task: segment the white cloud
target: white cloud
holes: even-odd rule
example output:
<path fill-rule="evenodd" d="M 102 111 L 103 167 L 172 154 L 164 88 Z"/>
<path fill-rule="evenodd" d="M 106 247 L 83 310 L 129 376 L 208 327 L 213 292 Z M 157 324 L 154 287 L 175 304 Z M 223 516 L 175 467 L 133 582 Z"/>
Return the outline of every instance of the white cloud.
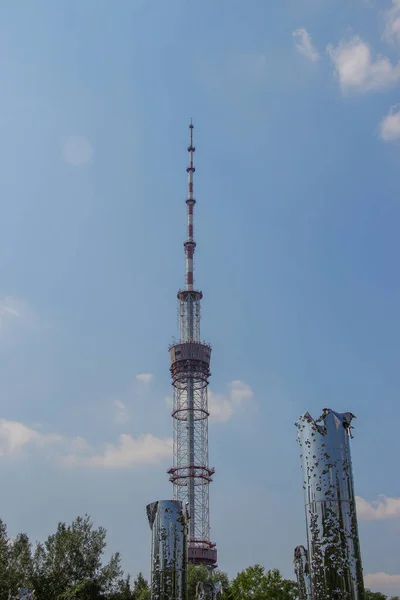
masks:
<path fill-rule="evenodd" d="M 129 420 L 129 412 L 125 404 L 119 400 L 115 400 L 114 403 L 115 408 L 116 406 L 115 420 L 116 424 L 121 425 L 127 423 Z"/>
<path fill-rule="evenodd" d="M 388 141 L 392 141 L 400 139 L 400 105 L 396 105 L 391 108 L 389 112 L 382 120 L 380 124 L 380 136 L 382 140 Z"/>
<path fill-rule="evenodd" d="M 109 469 L 115 469 L 130 468 L 141 465 L 148 465 L 158 463 L 164 459 L 172 456 L 173 444 L 172 439 L 168 438 L 164 439 L 160 439 L 150 434 L 140 436 L 136 439 L 129 435 L 125 434 L 120 434 L 118 444 L 106 444 L 102 453 L 86 455 L 77 453 L 69 455 L 63 458 L 63 463 L 67 466 L 85 467 Z M 86 453 L 91 451 L 88 447 Z"/>
<path fill-rule="evenodd" d="M 385 24 L 384 39 L 391 42 L 396 41 L 400 41 L 400 0 L 392 0 L 392 5 L 390 9 L 385 12 Z"/>
<path fill-rule="evenodd" d="M 366 587 L 370 588 L 383 589 L 388 589 L 393 591 L 396 589 L 400 592 L 400 575 L 392 575 L 382 572 L 377 572 L 379 573 L 367 574 L 364 575 L 364 580 Z"/>
<path fill-rule="evenodd" d="M 136 379 L 141 382 L 146 384 L 150 382 L 153 378 L 153 374 L 149 373 L 141 373 L 136 375 Z"/>
<path fill-rule="evenodd" d="M 62 151 L 64 159 L 70 164 L 74 166 L 81 166 L 87 163 L 91 160 L 93 153 L 93 149 L 88 139 L 83 136 L 69 136 L 64 142 Z"/>
<path fill-rule="evenodd" d="M 343 91 L 370 91 L 388 88 L 397 83 L 400 79 L 400 63 L 394 67 L 387 57 L 378 56 L 373 61 L 371 50 L 369 46 L 356 35 L 353 39 L 347 42 L 341 41 L 337 48 L 333 48 L 333 46 L 328 46 L 327 51 L 331 58 L 341 87 Z"/>
<path fill-rule="evenodd" d="M 209 402 L 210 422 L 224 422 L 231 418 L 235 408 L 239 406 L 253 397 L 253 392 L 248 384 L 240 380 L 234 380 L 229 384 L 230 390 L 228 394 L 214 394 L 210 389 L 209 394 Z"/>
<path fill-rule="evenodd" d="M 40 323 L 38 316 L 29 304 L 21 298 L 13 296 L 0 297 L 0 334 L 4 334 L 9 331 L 18 329 L 22 330 L 22 328 L 31 330 L 36 328 Z"/>
<path fill-rule="evenodd" d="M 300 28 L 293 32 L 293 37 L 297 39 L 296 46 L 297 51 L 311 61 L 316 62 L 320 57 L 319 53 L 314 46 L 310 35 L 305 28 Z"/>
<path fill-rule="evenodd" d="M 40 438 L 40 434 L 36 431 L 18 422 L 11 421 L 7 421 L 4 419 L 0 419 L 0 456 L 4 457 L 18 452 L 25 446 L 33 442 L 38 442 Z"/>
<path fill-rule="evenodd" d="M 24 455 L 23 451 L 32 448 L 42 449 L 46 447 L 49 457 L 60 462 L 63 466 L 112 469 L 129 468 L 141 465 L 155 464 L 172 455 L 172 438 L 161 439 L 149 434 L 142 435 L 135 438 L 126 434 L 121 434 L 117 444 L 106 443 L 99 449 L 94 448 L 84 439 L 80 437 L 72 438 L 55 434 L 42 433 L 36 428 L 32 428 L 18 422 L 0 419 L 0 458 L 13 457 L 20 457 Z"/>
<path fill-rule="evenodd" d="M 217 423 L 225 422 L 231 418 L 235 409 L 253 397 L 253 392 L 250 387 L 245 382 L 238 380 L 234 380 L 229 385 L 229 392 L 225 394 L 217 394 L 209 390 L 208 393 L 208 406 L 210 414 L 210 422 Z M 169 410 L 173 410 L 173 399 L 170 395 L 164 398 L 165 403 Z"/>
<path fill-rule="evenodd" d="M 237 406 L 241 404 L 245 401 L 251 399 L 253 395 L 253 393 L 249 385 L 244 382 L 240 380 L 235 380 L 230 383 L 231 391 L 231 396 L 233 404 Z"/>
<path fill-rule="evenodd" d="M 221 394 L 214 394 L 210 389 L 208 396 L 209 409 L 211 422 L 224 422 L 230 419 L 233 413 L 233 406 L 230 398 L 225 395 Z"/>
<path fill-rule="evenodd" d="M 392 519 L 400 518 L 400 498 L 391 498 L 381 494 L 375 501 L 369 502 L 360 497 L 356 496 L 357 510 L 357 515 L 360 520 L 370 521 Z"/>
<path fill-rule="evenodd" d="M 61 436 L 50 434 L 44 434 L 19 422 L 13 421 L 9 421 L 5 419 L 0 419 L 0 457 L 20 454 L 21 450 L 27 446 L 30 445 L 42 446 L 46 444 L 52 444 L 61 441 Z"/>
<path fill-rule="evenodd" d="M 8 296 L 0 299 L 0 329 L 8 319 L 17 318 L 21 317 L 21 310 L 19 306 L 19 302 L 15 297 Z"/>

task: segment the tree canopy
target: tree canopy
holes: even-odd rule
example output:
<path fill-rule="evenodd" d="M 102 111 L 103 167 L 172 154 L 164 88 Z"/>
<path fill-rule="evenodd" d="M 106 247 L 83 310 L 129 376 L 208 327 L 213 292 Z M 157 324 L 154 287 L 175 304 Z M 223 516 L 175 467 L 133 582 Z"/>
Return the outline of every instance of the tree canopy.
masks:
<path fill-rule="evenodd" d="M 77 517 L 70 525 L 60 522 L 55 533 L 51 535 L 42 543 L 32 544 L 26 534 L 21 533 L 10 539 L 5 523 L 0 520 L 0 600 L 8 600 L 10 590 L 13 596 L 19 587 L 25 587 L 35 591 L 36 600 L 151 600 L 150 585 L 142 573 L 138 573 L 132 584 L 129 575 L 124 575 L 119 553 L 113 554 L 108 561 L 103 561 L 106 548 L 106 530 L 102 527 L 95 527 L 90 516 Z M 267 570 L 261 565 L 250 566 L 239 573 L 231 581 L 225 572 L 216 569 L 210 573 L 204 566 L 188 565 L 188 600 L 195 600 L 197 583 L 222 582 L 222 591 L 218 600 L 295 600 L 297 596 L 297 584 L 293 581 L 284 579 L 278 569 Z M 393 596 L 389 599 L 383 593 L 366 590 L 366 600 L 400 600 L 399 596 Z"/>
<path fill-rule="evenodd" d="M 365 591 L 365 600 L 400 600 L 400 596 L 391 596 L 390 599 L 384 594 L 380 592 L 372 592 L 371 590 L 367 589 Z"/>
<path fill-rule="evenodd" d="M 8 537 L 5 524 L 0 521 L 0 600 L 7 600 L 9 589 L 14 594 L 19 586 L 35 589 L 37 600 L 69 600 L 124 599 L 132 598 L 128 577 L 124 578 L 119 553 L 114 554 L 106 564 L 101 563 L 106 546 L 106 530 L 101 527 L 95 529 L 89 515 L 78 517 L 68 526 L 64 523 L 59 523 L 55 534 L 50 535 L 44 543 L 37 543 L 34 550 L 27 535 L 19 534 L 13 540 Z"/>
<path fill-rule="evenodd" d="M 206 582 L 210 580 L 216 583 L 221 581 L 222 589 L 221 600 L 231 600 L 230 590 L 231 588 L 229 579 L 226 573 L 219 570 L 215 570 L 210 574 L 205 566 L 195 566 L 191 564 L 188 567 L 188 600 L 195 600 L 196 596 L 196 587 L 199 582 Z"/>
<path fill-rule="evenodd" d="M 245 598 L 252 598 L 252 600 L 294 600 L 297 595 L 297 586 L 295 582 L 283 579 L 279 570 L 275 569 L 266 572 L 264 568 L 260 565 L 254 565 L 239 573 L 233 581 L 231 589 L 232 600 L 241 600 Z"/>

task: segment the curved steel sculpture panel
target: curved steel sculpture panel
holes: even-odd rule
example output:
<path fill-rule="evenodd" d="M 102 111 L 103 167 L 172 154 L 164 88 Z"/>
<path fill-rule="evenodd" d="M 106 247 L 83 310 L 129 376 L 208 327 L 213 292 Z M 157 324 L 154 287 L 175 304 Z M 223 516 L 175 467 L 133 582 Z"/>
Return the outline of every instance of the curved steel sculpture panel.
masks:
<path fill-rule="evenodd" d="M 186 509 L 182 510 L 182 503 L 174 500 L 155 501 L 147 506 L 147 515 L 152 533 L 151 556 L 151 600 L 187 600 L 187 520 Z"/>
<path fill-rule="evenodd" d="M 307 551 L 303 546 L 299 546 L 295 548 L 294 555 L 294 568 L 297 580 L 298 588 L 298 600 L 312 600 L 311 592 L 310 571 L 309 573 L 308 555 Z"/>
<path fill-rule="evenodd" d="M 351 422 L 354 417 L 353 413 L 338 413 L 328 409 L 324 409 L 322 416 L 316 421 L 307 413 L 301 417 L 296 424 L 298 428 L 298 441 L 301 447 L 304 481 L 309 564 L 311 577 L 311 590 L 313 600 L 364 600 L 363 576 L 357 524 L 355 496 L 354 492 L 349 441 L 351 434 Z"/>

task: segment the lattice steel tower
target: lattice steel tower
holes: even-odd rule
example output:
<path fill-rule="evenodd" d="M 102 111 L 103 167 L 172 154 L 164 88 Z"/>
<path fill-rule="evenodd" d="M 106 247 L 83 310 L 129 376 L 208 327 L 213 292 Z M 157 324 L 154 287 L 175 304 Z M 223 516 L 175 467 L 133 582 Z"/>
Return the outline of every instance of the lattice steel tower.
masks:
<path fill-rule="evenodd" d="M 214 544 L 210 542 L 209 501 L 209 485 L 216 469 L 209 467 L 208 456 L 208 403 L 207 390 L 210 373 L 211 346 L 200 341 L 200 306 L 203 293 L 194 289 L 193 258 L 195 247 L 193 214 L 196 201 L 194 197 L 193 178 L 195 170 L 194 163 L 193 124 L 190 125 L 189 165 L 187 169 L 188 177 L 188 196 L 186 200 L 188 224 L 187 239 L 184 243 L 186 259 L 186 288 L 178 291 L 180 332 L 180 341 L 169 348 L 173 393 L 174 452 L 172 468 L 168 471 L 174 490 L 174 499 L 181 501 L 187 505 L 189 517 L 188 560 L 192 563 L 216 567 L 217 551 Z"/>

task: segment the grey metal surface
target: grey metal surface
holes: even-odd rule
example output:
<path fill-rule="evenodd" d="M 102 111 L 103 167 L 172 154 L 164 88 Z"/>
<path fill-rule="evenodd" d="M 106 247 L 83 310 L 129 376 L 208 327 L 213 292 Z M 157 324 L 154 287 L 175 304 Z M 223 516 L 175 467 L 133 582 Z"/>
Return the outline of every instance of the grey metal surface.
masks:
<path fill-rule="evenodd" d="M 298 600 L 312 600 L 311 591 L 311 585 L 307 550 L 302 546 L 297 546 L 294 551 L 294 569 L 296 576 L 298 587 Z"/>
<path fill-rule="evenodd" d="M 216 600 L 221 597 L 222 591 L 222 586 L 221 582 L 214 582 L 211 580 L 206 582 L 200 581 L 198 582 L 196 588 L 196 600 Z"/>
<path fill-rule="evenodd" d="M 151 552 L 151 600 L 187 600 L 187 520 L 186 508 L 182 508 L 182 503 L 175 500 L 163 500 L 151 503 L 147 507 L 147 515 L 152 533 Z"/>
<path fill-rule="evenodd" d="M 310 567 L 312 600 L 364 600 L 363 576 L 358 532 L 349 440 L 351 436 L 351 422 L 354 417 L 353 413 L 338 413 L 328 409 L 324 409 L 322 416 L 315 421 L 308 412 L 300 418 L 296 424 L 298 428 L 298 441 L 301 447 L 304 482 L 309 566 Z"/>
<path fill-rule="evenodd" d="M 34 600 L 35 598 L 34 594 L 35 590 L 30 591 L 29 589 L 23 587 L 19 587 L 15 596 L 13 596 L 11 590 L 8 591 L 8 600 Z"/>

